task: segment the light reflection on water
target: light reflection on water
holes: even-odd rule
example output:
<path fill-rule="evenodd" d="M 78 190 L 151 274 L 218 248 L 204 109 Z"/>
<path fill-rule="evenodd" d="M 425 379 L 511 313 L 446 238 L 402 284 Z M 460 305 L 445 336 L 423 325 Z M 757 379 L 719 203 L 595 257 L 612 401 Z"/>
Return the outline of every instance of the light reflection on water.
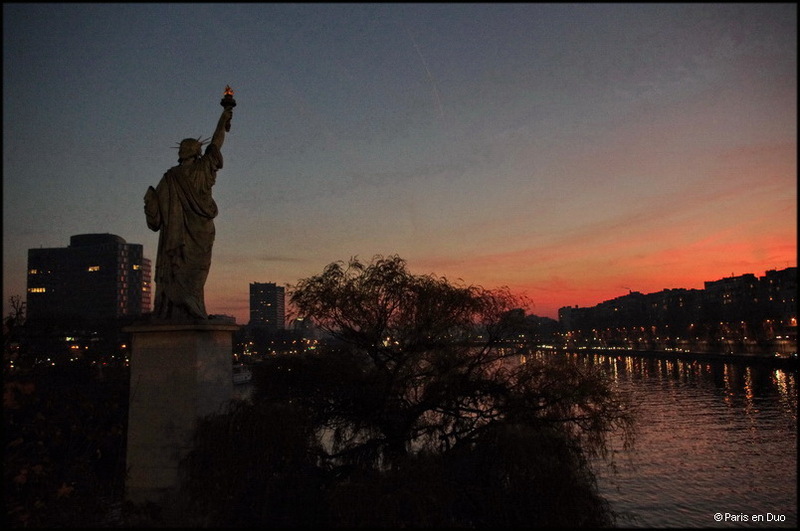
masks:
<path fill-rule="evenodd" d="M 599 462 L 596 467 L 600 490 L 621 517 L 617 524 L 623 527 L 797 527 L 797 373 L 768 367 L 704 362 L 576 353 L 567 355 L 581 362 L 603 367 L 618 389 L 631 394 L 638 409 L 638 429 L 634 449 L 623 451 L 621 439 L 614 441 L 616 474 Z M 714 513 L 748 516 L 748 522 L 714 521 Z M 785 516 L 785 521 L 752 522 L 753 515 L 761 515 L 766 519 L 768 514 Z M 235 386 L 235 396 L 248 399 L 253 384 Z"/>
<path fill-rule="evenodd" d="M 573 354 L 576 359 L 603 367 L 619 390 L 630 392 L 638 409 L 637 437 L 633 450 L 622 450 L 619 441 L 615 452 L 616 474 L 601 465 L 596 468 L 601 492 L 622 516 L 618 524 L 630 527 L 796 527 L 797 521 L 797 372 L 763 366 L 584 354 Z M 748 516 L 747 521 L 715 521 L 714 513 Z M 782 515 L 786 521 L 766 521 L 769 515 Z M 764 522 L 754 522 L 754 515 L 762 515 Z"/>

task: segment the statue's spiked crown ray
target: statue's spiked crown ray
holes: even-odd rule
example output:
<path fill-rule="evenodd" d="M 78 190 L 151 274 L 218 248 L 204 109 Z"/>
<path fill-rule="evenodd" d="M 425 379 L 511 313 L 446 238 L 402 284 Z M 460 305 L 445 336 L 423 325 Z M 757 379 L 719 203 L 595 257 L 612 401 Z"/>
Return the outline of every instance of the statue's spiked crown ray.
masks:
<path fill-rule="evenodd" d="M 197 141 L 201 146 L 206 144 L 210 141 L 210 137 L 207 138 L 203 140 L 201 140 L 202 136 L 197 137 Z M 176 146 L 171 146 L 172 149 L 180 149 L 180 144 L 184 141 L 178 141 L 180 142 L 175 142 Z"/>

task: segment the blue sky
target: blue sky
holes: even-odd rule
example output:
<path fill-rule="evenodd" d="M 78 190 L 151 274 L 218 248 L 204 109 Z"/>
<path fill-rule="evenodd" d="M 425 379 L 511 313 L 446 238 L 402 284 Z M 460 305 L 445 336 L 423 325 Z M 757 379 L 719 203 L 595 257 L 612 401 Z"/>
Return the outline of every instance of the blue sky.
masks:
<path fill-rule="evenodd" d="M 206 299 L 207 310 L 247 321 L 249 282 L 288 284 L 320 272 L 329 262 L 399 253 L 414 273 L 432 273 L 487 287 L 507 286 L 533 300 L 532 313 L 554 317 L 562 305 L 590 306 L 633 290 L 646 293 L 674 287 L 703 288 L 703 281 L 797 265 L 797 5 L 788 4 L 211 4 L 4 4 L 3 157 L 3 298 L 25 294 L 27 248 L 68 246 L 71 235 L 106 231 L 143 246 L 154 261 L 158 235 L 146 228 L 142 196 L 177 159 L 176 142 L 188 136 L 210 136 L 221 111 L 219 100 L 226 84 L 233 86 L 237 103 L 214 193 L 220 212 Z"/>

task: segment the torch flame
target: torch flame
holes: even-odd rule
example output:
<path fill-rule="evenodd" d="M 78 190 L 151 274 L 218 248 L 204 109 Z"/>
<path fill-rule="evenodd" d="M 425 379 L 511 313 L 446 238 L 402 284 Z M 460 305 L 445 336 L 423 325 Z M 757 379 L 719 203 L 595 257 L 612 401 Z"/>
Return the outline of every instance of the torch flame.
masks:
<path fill-rule="evenodd" d="M 234 93 L 233 89 L 228 85 L 227 84 L 224 93 L 224 95 L 226 96 L 230 95 L 231 97 Z"/>

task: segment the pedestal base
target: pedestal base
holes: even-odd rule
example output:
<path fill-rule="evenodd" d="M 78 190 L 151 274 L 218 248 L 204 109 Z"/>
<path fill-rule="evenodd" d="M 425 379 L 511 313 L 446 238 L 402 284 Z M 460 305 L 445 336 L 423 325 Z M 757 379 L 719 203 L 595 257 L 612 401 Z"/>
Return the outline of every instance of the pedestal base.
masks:
<path fill-rule="evenodd" d="M 124 329 L 132 334 L 131 377 L 127 453 L 127 469 L 126 492 L 128 500 L 138 504 L 147 501 L 158 502 L 167 494 L 179 487 L 178 465 L 190 449 L 197 418 L 219 412 L 232 398 L 232 334 L 240 327 L 232 322 L 199 321 L 195 323 L 179 324 L 158 323 L 136 324 Z"/>

